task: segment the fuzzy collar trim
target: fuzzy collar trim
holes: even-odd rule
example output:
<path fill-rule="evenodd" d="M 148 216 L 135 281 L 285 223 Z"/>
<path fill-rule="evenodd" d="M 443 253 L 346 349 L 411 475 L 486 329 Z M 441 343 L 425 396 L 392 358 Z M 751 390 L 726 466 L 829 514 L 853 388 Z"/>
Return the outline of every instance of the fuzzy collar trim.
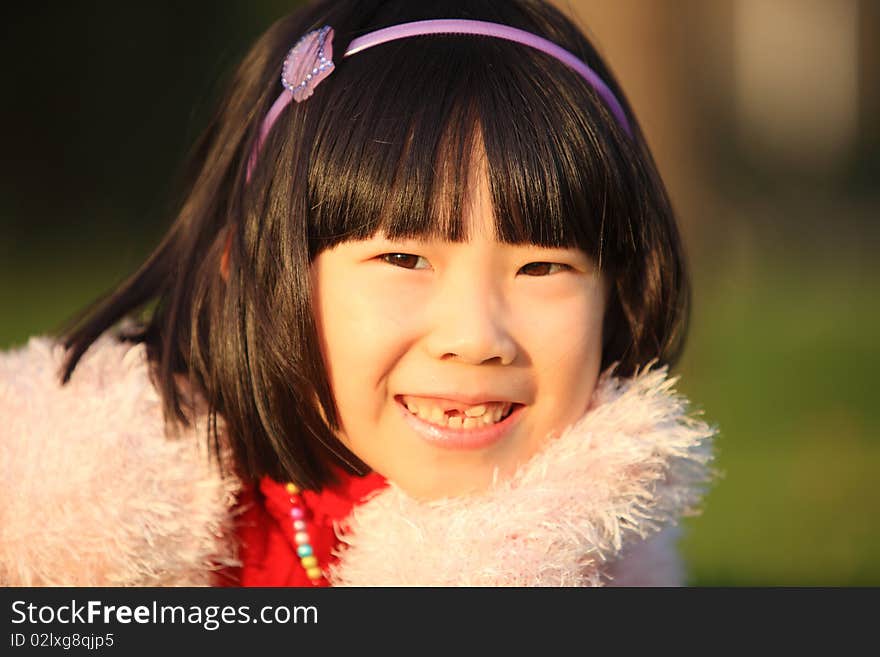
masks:
<path fill-rule="evenodd" d="M 219 472 L 204 445 L 205 424 L 199 421 L 176 437 L 165 437 L 161 401 L 149 380 L 145 349 L 102 336 L 84 356 L 68 385 L 61 387 L 57 378 L 64 350 L 50 338 L 33 338 L 22 348 L 0 354 L 0 585 L 157 586 L 210 584 L 217 565 L 237 565 L 233 530 L 239 511 L 235 503 L 242 482 Z M 709 480 L 713 428 L 688 414 L 686 401 L 676 393 L 664 369 L 646 369 L 627 380 L 604 373 L 585 416 L 524 465 L 518 473 L 481 494 L 427 503 L 411 499 L 393 483 L 368 498 L 336 527 L 342 541 L 337 563 L 328 569 L 328 578 L 335 585 L 592 585 L 616 582 L 658 582 L 657 553 L 647 554 L 642 546 L 695 510 Z"/>
<path fill-rule="evenodd" d="M 356 507 L 346 521 L 337 527 L 342 544 L 337 562 L 329 567 L 328 578 L 333 585 L 366 586 L 410 585 L 429 586 L 594 586 L 609 583 L 613 565 L 629 550 L 689 514 L 693 514 L 710 478 L 711 440 L 716 430 L 687 412 L 687 401 L 673 390 L 677 379 L 668 378 L 666 368 L 645 369 L 629 379 L 616 378 L 611 369 L 602 375 L 586 415 L 540 451 L 511 478 L 496 482 L 487 492 L 429 502 L 416 501 L 392 483 Z"/>

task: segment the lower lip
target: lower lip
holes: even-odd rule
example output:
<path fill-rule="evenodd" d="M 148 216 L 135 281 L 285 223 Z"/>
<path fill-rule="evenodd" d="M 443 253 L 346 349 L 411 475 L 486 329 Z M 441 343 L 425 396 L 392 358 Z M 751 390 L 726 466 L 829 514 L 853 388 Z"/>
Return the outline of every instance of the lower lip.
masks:
<path fill-rule="evenodd" d="M 481 427 L 466 429 L 456 429 L 438 426 L 428 422 L 415 415 L 399 402 L 397 402 L 405 420 L 421 438 L 432 445 L 447 449 L 464 450 L 472 450 L 484 448 L 498 442 L 509 434 L 521 417 L 523 405 L 516 405 L 510 414 L 503 420 L 497 423 Z"/>

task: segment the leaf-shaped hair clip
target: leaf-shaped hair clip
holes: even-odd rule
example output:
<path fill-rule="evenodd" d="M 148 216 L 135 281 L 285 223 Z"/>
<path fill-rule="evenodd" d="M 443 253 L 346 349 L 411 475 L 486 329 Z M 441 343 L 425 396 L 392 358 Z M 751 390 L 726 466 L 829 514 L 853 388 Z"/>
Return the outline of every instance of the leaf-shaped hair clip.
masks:
<path fill-rule="evenodd" d="M 282 65 L 281 82 L 285 89 L 272 106 L 261 124 L 260 133 L 249 158 L 246 171 L 246 182 L 250 181 L 260 152 L 271 128 L 283 110 L 294 100 L 299 103 L 307 99 L 313 95 L 315 87 L 333 71 L 335 66 L 332 60 L 332 43 L 334 31 L 329 25 L 305 34 L 288 53 Z"/>
<path fill-rule="evenodd" d="M 334 64 L 332 60 L 332 43 L 334 32 L 331 26 L 325 26 L 304 35 L 288 53 L 283 63 L 281 78 L 282 85 L 293 95 L 293 100 L 301 102 L 309 98 L 313 93 L 316 86 L 334 70 Z"/>

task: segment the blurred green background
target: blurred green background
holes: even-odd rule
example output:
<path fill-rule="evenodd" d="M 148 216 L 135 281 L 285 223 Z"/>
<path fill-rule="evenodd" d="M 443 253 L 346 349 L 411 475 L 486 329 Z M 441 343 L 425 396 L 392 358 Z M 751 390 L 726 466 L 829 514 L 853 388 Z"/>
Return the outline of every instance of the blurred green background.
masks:
<path fill-rule="evenodd" d="M 722 475 L 699 518 L 688 519 L 683 547 L 693 585 L 880 585 L 880 493 L 875 482 L 880 466 L 880 405 L 875 401 L 872 376 L 880 370 L 878 340 L 880 281 L 877 265 L 880 156 L 880 3 L 863 0 L 624 0 L 614 3 L 572 0 L 558 3 L 591 33 L 630 96 L 677 206 L 693 271 L 694 305 L 689 343 L 679 369 L 682 389 L 721 431 L 717 465 Z M 297 3 L 255 1 L 246 3 L 156 2 L 136 7 L 110 2 L 57 3 L 37 10 L 20 3 L 4 24 L 3 174 L 0 183 L 0 349 L 23 344 L 30 335 L 46 333 L 136 269 L 170 221 L 172 182 L 185 154 L 208 117 L 224 77 L 259 32 Z"/>

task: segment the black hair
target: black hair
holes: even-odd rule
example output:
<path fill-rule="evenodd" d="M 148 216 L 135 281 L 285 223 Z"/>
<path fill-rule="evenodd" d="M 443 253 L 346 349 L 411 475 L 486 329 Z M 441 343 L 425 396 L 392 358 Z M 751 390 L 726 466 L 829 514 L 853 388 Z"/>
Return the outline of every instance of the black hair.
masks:
<path fill-rule="evenodd" d="M 103 332 L 154 302 L 151 314 L 125 338 L 146 344 L 168 422 L 189 423 L 192 409 L 180 387 L 181 377 L 209 403 L 209 434 L 216 450 L 220 441 L 216 421 L 219 414 L 240 475 L 251 480 L 267 475 L 315 489 L 333 480 L 333 465 L 361 473 L 368 469 L 335 438 L 339 423 L 312 316 L 309 265 L 320 252 L 344 241 L 369 237 L 381 228 L 392 237 L 433 235 L 456 241 L 467 239 L 461 219 L 469 167 L 475 147 L 484 149 L 499 240 L 509 243 L 580 247 L 592 255 L 611 286 L 603 333 L 603 368 L 616 361 L 623 376 L 652 360 L 673 365 L 683 345 L 690 289 L 672 207 L 644 138 L 620 88 L 588 39 L 560 12 L 542 0 L 442 0 L 423 4 L 402 0 L 324 0 L 278 20 L 255 44 L 237 71 L 219 110 L 195 148 L 178 216 L 157 248 L 126 282 L 72 320 L 63 341 L 69 351 L 61 377 L 66 383 L 83 353 Z M 341 60 L 348 43 L 357 36 L 389 25 L 430 18 L 468 18 L 502 23 L 542 35 L 579 56 L 610 86 L 624 108 L 634 133 L 629 137 L 594 91 L 578 74 L 552 57 L 517 43 L 475 36 L 427 36 L 395 41 Z M 334 72 L 307 101 L 287 107 L 266 139 L 249 183 L 245 171 L 264 116 L 280 92 L 279 71 L 286 52 L 303 34 L 326 24 L 334 27 Z M 227 236 L 231 237 L 226 281 L 218 274 Z"/>

